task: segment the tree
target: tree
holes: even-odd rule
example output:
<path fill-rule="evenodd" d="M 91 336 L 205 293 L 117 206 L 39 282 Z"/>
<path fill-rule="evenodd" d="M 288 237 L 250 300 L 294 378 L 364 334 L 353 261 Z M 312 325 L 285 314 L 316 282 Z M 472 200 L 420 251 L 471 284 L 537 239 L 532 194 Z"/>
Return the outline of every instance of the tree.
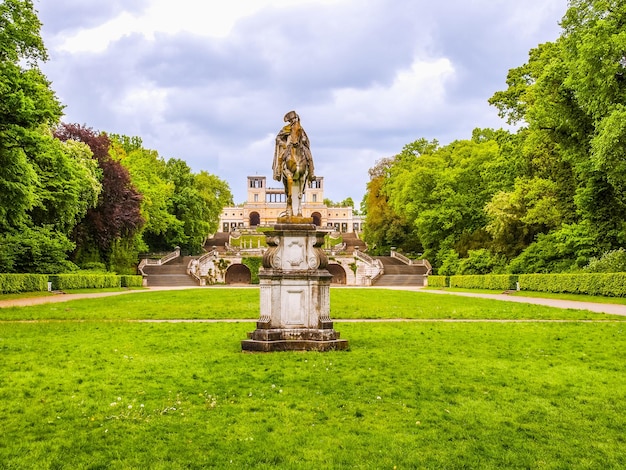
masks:
<path fill-rule="evenodd" d="M 207 236 L 216 230 L 222 208 L 227 204 L 232 203 L 232 196 L 227 184 L 216 177 L 205 172 L 195 175 L 184 161 L 172 158 L 167 161 L 166 168 L 167 180 L 174 185 L 174 191 L 170 201 L 170 211 L 182 224 L 182 231 L 179 226 L 174 230 L 170 229 L 166 233 L 164 239 L 166 243 L 172 246 L 177 245 L 184 249 L 194 253 L 200 252 Z"/>
<path fill-rule="evenodd" d="M 626 137 L 626 128 L 624 124 L 626 100 L 626 32 L 626 4 L 616 0 L 572 0 L 562 21 L 563 33 L 555 42 L 543 44 L 530 51 L 528 63 L 510 71 L 507 79 L 508 89 L 497 93 L 490 100 L 510 122 L 525 122 L 525 154 L 531 158 L 530 162 L 540 164 L 528 169 L 543 173 L 526 173 L 530 177 L 537 176 L 554 181 L 558 187 L 557 202 L 561 213 L 569 216 L 565 223 L 594 227 L 586 232 L 596 237 L 595 244 L 599 253 L 622 246 L 626 243 L 626 166 L 623 159 Z"/>
<path fill-rule="evenodd" d="M 417 238 L 411 236 L 412 228 L 408 221 L 395 212 L 388 202 L 388 197 L 384 188 L 389 169 L 393 163 L 392 157 L 378 161 L 376 165 L 369 170 L 370 180 L 367 185 L 367 189 L 364 199 L 367 206 L 366 223 L 364 227 L 364 238 L 373 253 L 384 254 L 388 253 L 393 245 L 407 252 L 421 250 L 421 246 L 416 246 Z"/>
<path fill-rule="evenodd" d="M 62 112 L 62 107 L 51 88 L 50 84 L 38 68 L 38 62 L 47 60 L 47 53 L 40 35 L 40 24 L 30 0 L 5 0 L 0 5 L 0 230 L 12 230 L 28 222 L 27 212 L 36 202 L 37 174 L 30 161 L 32 156 L 29 152 L 40 140 L 45 139 L 46 126 L 57 122 Z"/>
<path fill-rule="evenodd" d="M 436 266 L 440 265 L 439 253 L 454 249 L 464 257 L 469 251 L 483 248 L 491 241 L 485 231 L 486 217 L 483 209 L 495 189 L 501 186 L 490 178 L 500 179 L 499 175 L 493 172 L 492 162 L 500 158 L 500 148 L 495 140 L 467 141 L 456 141 L 444 147 L 438 147 L 436 142 L 429 143 L 422 139 L 403 149 L 390 166 L 385 186 L 392 209 L 413 225 L 415 235 L 423 247 L 425 256 Z"/>
<path fill-rule="evenodd" d="M 111 145 L 107 135 L 77 124 L 63 124 L 55 131 L 55 136 L 63 142 L 70 140 L 86 143 L 92 151 L 102 173 L 102 191 L 99 196 L 97 206 L 89 210 L 84 219 L 74 232 L 73 238 L 77 244 L 75 259 L 80 262 L 96 262 L 101 261 L 109 263 L 114 242 L 120 239 L 134 239 L 135 234 L 140 230 L 144 222 L 140 210 L 142 197 L 132 185 L 128 171 L 121 163 L 113 159 L 109 153 Z M 94 245 L 98 249 L 94 252 Z"/>

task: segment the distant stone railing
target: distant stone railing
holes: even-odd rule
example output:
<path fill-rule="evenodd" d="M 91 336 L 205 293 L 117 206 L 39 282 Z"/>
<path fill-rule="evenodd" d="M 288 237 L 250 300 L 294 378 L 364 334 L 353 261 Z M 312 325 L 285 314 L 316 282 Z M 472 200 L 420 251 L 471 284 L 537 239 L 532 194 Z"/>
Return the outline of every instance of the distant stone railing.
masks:
<path fill-rule="evenodd" d="M 138 267 L 139 272 L 143 275 L 145 275 L 143 272 L 143 268 L 148 265 L 153 266 L 159 266 L 164 264 L 180 256 L 180 247 L 176 247 L 174 251 L 163 256 L 163 257 L 155 259 L 153 258 L 143 258 L 139 264 Z"/>
<path fill-rule="evenodd" d="M 355 248 L 354 252 L 354 256 L 364 262 L 370 265 L 379 264 L 381 264 L 379 260 L 376 260 L 370 256 L 363 252 Z"/>
<path fill-rule="evenodd" d="M 377 279 L 381 277 L 384 273 L 384 267 L 381 261 L 373 258 L 367 254 L 359 250 L 356 246 L 353 253 L 355 258 L 365 263 L 376 270 L 377 274 L 373 276 L 367 276 L 366 284 L 371 286 L 375 283 Z"/>
<path fill-rule="evenodd" d="M 430 274 L 432 271 L 432 267 L 428 260 L 425 259 L 413 260 L 397 252 L 392 250 L 391 253 L 391 257 L 397 259 L 410 266 L 424 266 L 427 270 L 426 275 Z"/>
<path fill-rule="evenodd" d="M 206 280 L 201 277 L 200 273 L 199 268 L 204 262 L 213 257 L 217 257 L 218 250 L 214 246 L 213 249 L 198 258 L 191 259 L 188 264 L 187 269 L 187 273 L 197 281 L 200 286 L 206 285 Z"/>

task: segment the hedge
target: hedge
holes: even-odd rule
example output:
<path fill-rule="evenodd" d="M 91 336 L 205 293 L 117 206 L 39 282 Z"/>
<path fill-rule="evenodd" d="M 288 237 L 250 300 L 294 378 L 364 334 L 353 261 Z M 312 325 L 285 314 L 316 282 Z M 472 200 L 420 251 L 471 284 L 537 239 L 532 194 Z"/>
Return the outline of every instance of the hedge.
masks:
<path fill-rule="evenodd" d="M 500 274 L 492 274 L 490 275 L 460 275 L 450 276 L 450 287 L 474 289 L 509 290 L 515 289 L 518 275 Z"/>
<path fill-rule="evenodd" d="M 4 294 L 28 292 L 47 291 L 48 289 L 48 275 L 36 274 L 0 274 L 0 294 Z"/>
<path fill-rule="evenodd" d="M 120 275 L 120 287 L 143 287 L 143 277 L 139 275 Z"/>
<path fill-rule="evenodd" d="M 242 264 L 246 265 L 250 269 L 251 275 L 251 284 L 260 284 L 259 275 L 259 271 L 262 264 L 262 257 L 242 257 Z"/>
<path fill-rule="evenodd" d="M 545 292 L 582 294 L 615 297 L 626 297 L 626 273 L 581 273 L 579 274 L 525 274 L 519 275 L 520 290 Z"/>
<path fill-rule="evenodd" d="M 448 287 L 448 277 L 446 276 L 436 276 L 431 275 L 427 276 L 427 283 L 428 287 Z"/>
<path fill-rule="evenodd" d="M 121 288 L 121 276 L 110 274 L 60 274 L 58 275 L 51 275 L 50 278 L 53 290 L 78 289 Z"/>

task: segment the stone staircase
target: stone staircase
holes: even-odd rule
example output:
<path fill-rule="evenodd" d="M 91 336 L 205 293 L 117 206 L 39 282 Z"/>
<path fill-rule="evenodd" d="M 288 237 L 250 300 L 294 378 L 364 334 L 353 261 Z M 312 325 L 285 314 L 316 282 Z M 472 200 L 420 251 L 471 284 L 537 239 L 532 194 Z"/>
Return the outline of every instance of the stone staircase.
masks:
<path fill-rule="evenodd" d="M 374 257 L 382 262 L 384 269 L 384 274 L 377 279 L 373 286 L 424 286 L 424 280 L 427 272 L 427 268 L 423 266 L 410 266 L 395 258 L 379 256 L 380 257 Z"/>
<path fill-rule="evenodd" d="M 149 287 L 160 286 L 177 287 L 188 286 L 197 286 L 198 284 L 195 279 L 187 274 L 187 268 L 189 261 L 194 258 L 186 256 L 176 258 L 162 265 L 147 265 L 142 269 L 147 279 L 147 284 Z"/>
<path fill-rule="evenodd" d="M 228 243 L 230 234 L 226 232 L 216 232 L 212 238 L 207 239 L 205 243 L 204 248 L 207 252 L 211 251 L 215 246 L 218 252 L 222 252 L 226 251 L 226 244 Z"/>
<path fill-rule="evenodd" d="M 353 252 L 356 247 L 362 252 L 366 250 L 367 246 L 364 241 L 360 240 L 355 233 L 351 232 L 349 233 L 343 233 L 342 236 L 343 241 L 346 245 L 345 251 L 349 253 Z"/>

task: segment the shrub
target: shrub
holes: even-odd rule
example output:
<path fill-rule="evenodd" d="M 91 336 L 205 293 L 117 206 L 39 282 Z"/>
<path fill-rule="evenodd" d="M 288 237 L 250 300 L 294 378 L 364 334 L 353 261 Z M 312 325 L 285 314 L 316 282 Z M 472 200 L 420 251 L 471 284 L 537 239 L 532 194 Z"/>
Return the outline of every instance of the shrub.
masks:
<path fill-rule="evenodd" d="M 449 279 L 447 276 L 428 276 L 427 278 L 428 286 L 431 287 L 448 287 Z"/>
<path fill-rule="evenodd" d="M 89 289 L 112 288 L 121 287 L 121 277 L 113 274 L 61 274 L 49 276 L 52 283 L 53 290 L 76 289 Z"/>
<path fill-rule="evenodd" d="M 48 287 L 48 275 L 38 274 L 0 274 L 0 293 L 2 294 L 28 292 L 47 291 Z"/>
<path fill-rule="evenodd" d="M 578 274 L 524 274 L 519 276 L 520 289 L 528 291 L 597 295 L 615 297 L 626 297 L 626 273 L 580 273 Z"/>
<path fill-rule="evenodd" d="M 242 260 L 242 264 L 246 265 L 250 269 L 251 273 L 251 284 L 259 284 L 259 270 L 262 263 L 262 257 L 243 257 Z"/>
<path fill-rule="evenodd" d="M 487 249 L 480 249 L 478 250 L 468 250 L 468 257 L 460 260 L 458 266 L 458 274 L 466 275 L 487 274 L 492 272 L 498 261 Z"/>
<path fill-rule="evenodd" d="M 450 287 L 474 289 L 509 290 L 516 288 L 517 276 L 505 274 L 492 274 L 490 275 L 473 275 L 451 276 L 450 279 Z"/>
<path fill-rule="evenodd" d="M 120 275 L 120 287 L 143 287 L 143 277 L 139 275 Z"/>
<path fill-rule="evenodd" d="M 620 249 L 607 252 L 602 255 L 599 259 L 595 257 L 590 259 L 588 265 L 583 268 L 584 272 L 595 273 L 605 273 L 626 272 L 626 250 L 620 247 Z"/>

